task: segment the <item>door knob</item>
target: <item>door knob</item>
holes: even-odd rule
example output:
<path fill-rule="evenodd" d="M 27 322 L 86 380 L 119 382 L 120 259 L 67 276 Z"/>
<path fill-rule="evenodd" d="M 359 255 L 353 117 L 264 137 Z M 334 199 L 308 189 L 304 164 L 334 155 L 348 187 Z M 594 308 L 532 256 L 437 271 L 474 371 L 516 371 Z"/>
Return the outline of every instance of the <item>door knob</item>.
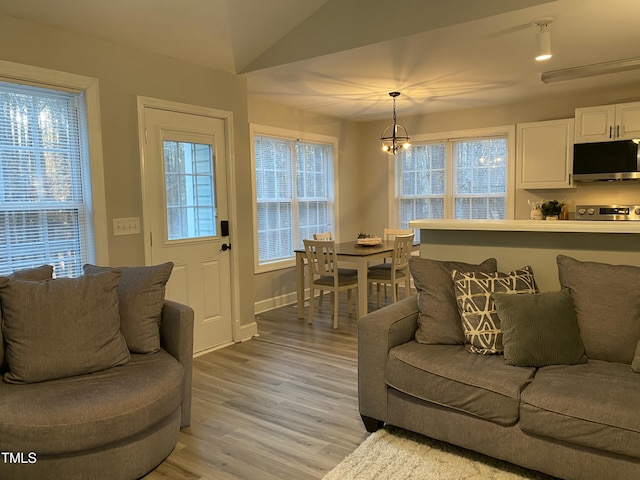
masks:
<path fill-rule="evenodd" d="M 220 252 L 221 251 L 226 251 L 231 249 L 231 245 L 229 244 L 223 243 L 221 246 Z"/>

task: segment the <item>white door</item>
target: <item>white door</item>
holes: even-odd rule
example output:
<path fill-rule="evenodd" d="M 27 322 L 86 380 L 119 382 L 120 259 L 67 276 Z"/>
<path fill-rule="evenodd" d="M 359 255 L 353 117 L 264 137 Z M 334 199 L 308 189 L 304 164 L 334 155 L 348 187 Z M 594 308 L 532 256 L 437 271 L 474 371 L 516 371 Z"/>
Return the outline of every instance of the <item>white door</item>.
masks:
<path fill-rule="evenodd" d="M 224 120 L 201 115 L 176 112 L 144 106 L 143 185 L 145 192 L 144 224 L 147 229 L 145 247 L 150 253 L 151 264 L 173 261 L 174 268 L 166 289 L 166 297 L 192 307 L 195 315 L 194 338 L 194 352 L 200 352 L 231 343 L 233 339 L 231 307 L 231 284 L 228 227 L 223 223 L 228 221 L 226 170 L 227 157 Z"/>

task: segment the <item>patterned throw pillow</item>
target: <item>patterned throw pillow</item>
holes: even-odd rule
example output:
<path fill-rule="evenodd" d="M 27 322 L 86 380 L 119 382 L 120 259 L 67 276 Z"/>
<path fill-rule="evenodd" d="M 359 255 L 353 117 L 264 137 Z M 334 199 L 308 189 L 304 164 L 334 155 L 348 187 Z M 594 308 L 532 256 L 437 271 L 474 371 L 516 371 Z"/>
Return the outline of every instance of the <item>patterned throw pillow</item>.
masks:
<path fill-rule="evenodd" d="M 480 272 L 465 273 L 454 270 L 452 274 L 458 307 L 461 316 L 466 348 L 469 352 L 484 354 L 498 354 L 503 352 L 502 335 L 500 324 L 492 294 L 500 292 L 509 293 L 537 293 L 533 272 L 529 265 L 520 269 L 509 272 L 484 273 Z"/>

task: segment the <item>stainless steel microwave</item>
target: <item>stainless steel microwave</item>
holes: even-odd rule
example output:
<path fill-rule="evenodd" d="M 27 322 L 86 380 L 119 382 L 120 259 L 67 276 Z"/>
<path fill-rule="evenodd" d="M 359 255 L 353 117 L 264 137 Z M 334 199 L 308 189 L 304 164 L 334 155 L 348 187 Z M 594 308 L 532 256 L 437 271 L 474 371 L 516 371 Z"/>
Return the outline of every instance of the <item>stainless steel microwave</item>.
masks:
<path fill-rule="evenodd" d="M 638 140 L 616 141 L 578 144 L 574 144 L 573 174 L 573 180 L 577 182 L 610 181 L 623 180 L 640 180 L 640 160 L 638 144 Z"/>

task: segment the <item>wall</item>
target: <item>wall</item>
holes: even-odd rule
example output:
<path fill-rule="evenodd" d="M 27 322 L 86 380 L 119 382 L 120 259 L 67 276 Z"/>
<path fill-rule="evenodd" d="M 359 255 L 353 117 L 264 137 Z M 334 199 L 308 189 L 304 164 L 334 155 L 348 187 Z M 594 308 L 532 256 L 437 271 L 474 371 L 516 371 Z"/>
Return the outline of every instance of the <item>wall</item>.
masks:
<path fill-rule="evenodd" d="M 208 107 L 233 112 L 237 205 L 239 218 L 251 217 L 250 159 L 246 91 L 246 81 L 238 76 L 212 70 L 207 68 L 38 24 L 0 15 L 0 59 L 13 62 L 93 77 L 99 79 L 107 217 L 109 227 L 114 217 L 142 217 L 142 205 L 136 98 L 138 95 Z M 110 265 L 144 265 L 143 235 L 113 237 L 111 227 L 108 242 Z M 252 292 L 247 288 L 239 292 L 241 306 L 235 315 L 242 326 L 254 322 Z M 249 222 L 238 224 L 238 238 L 233 241 L 241 251 L 252 252 L 252 228 Z M 243 255 L 236 275 L 240 285 L 250 285 L 252 280 L 252 255 Z"/>
<path fill-rule="evenodd" d="M 360 174 L 358 153 L 361 124 L 315 114 L 264 101 L 250 96 L 248 104 L 249 119 L 251 123 L 334 137 L 338 138 L 338 185 L 337 200 L 339 212 L 336 234 L 339 241 L 354 238 L 363 226 L 361 221 L 362 213 L 359 191 L 361 187 L 359 179 Z M 253 284 L 257 312 L 296 301 L 295 292 L 295 268 L 287 268 L 264 273 L 255 274 Z"/>
<path fill-rule="evenodd" d="M 576 108 L 581 107 L 621 103 L 640 100 L 640 85 L 632 85 L 625 87 L 605 91 L 578 91 L 571 95 L 564 95 L 499 106 L 442 112 L 419 116 L 403 117 L 401 102 L 398 106 L 398 122 L 405 126 L 411 135 L 452 131 L 574 117 Z M 372 164 L 384 165 L 392 160 L 380 150 L 378 140 L 383 129 L 391 120 L 391 115 L 387 121 L 368 122 L 364 124 L 360 139 L 361 143 L 361 204 L 367 206 L 363 211 L 362 223 L 370 232 L 381 232 L 389 222 L 388 208 L 389 188 L 389 174 L 386 168 L 371 168 Z M 624 182 L 616 184 L 580 184 L 577 188 L 556 190 L 516 190 L 516 219 L 524 219 L 529 217 L 528 200 L 552 199 L 565 200 L 574 208 L 576 204 L 601 203 L 637 203 L 640 196 L 640 182 Z"/>

